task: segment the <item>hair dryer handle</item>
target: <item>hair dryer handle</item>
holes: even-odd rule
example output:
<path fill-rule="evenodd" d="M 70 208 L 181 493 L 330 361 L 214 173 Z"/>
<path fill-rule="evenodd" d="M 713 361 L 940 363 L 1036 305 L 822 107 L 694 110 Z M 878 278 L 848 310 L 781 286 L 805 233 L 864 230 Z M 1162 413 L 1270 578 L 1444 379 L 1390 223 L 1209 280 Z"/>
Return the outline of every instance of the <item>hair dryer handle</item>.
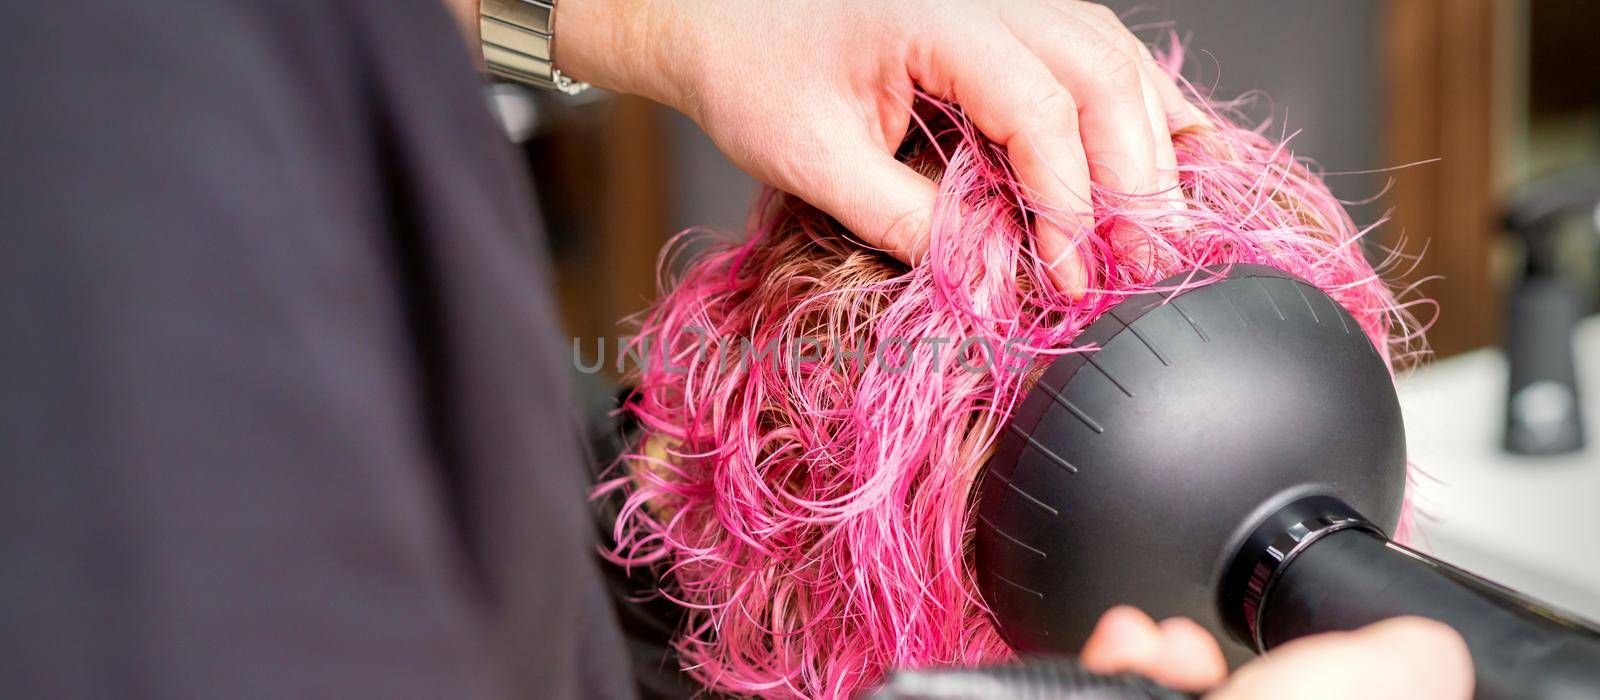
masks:
<path fill-rule="evenodd" d="M 1017 698 L 1032 698 L 1058 700 L 1198 700 L 1196 695 L 1173 690 L 1133 674 L 1104 675 L 1088 672 L 1070 658 L 1032 658 L 1021 664 L 963 669 L 896 670 L 879 690 L 869 696 L 870 700 L 1013 700 Z"/>
<path fill-rule="evenodd" d="M 1435 619 L 1454 627 L 1466 640 L 1475 665 L 1476 698 L 1600 698 L 1600 628 L 1537 603 L 1509 589 L 1360 529 L 1336 531 L 1311 543 L 1287 564 L 1264 597 L 1260 634 L 1267 649 L 1294 639 L 1322 632 L 1355 629 L 1393 616 L 1414 615 Z"/>

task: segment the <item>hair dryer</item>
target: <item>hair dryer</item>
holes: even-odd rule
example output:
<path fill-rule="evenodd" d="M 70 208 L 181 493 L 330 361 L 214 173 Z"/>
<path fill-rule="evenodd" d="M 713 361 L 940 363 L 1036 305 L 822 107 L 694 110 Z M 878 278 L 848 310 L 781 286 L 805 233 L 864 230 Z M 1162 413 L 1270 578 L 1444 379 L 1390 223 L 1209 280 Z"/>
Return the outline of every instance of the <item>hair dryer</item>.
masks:
<path fill-rule="evenodd" d="M 1302 636 L 1355 628 L 1397 615 L 1421 615 L 1450 624 L 1464 636 L 1473 655 L 1479 698 L 1600 697 L 1600 628 L 1388 540 L 1399 518 L 1405 482 L 1405 437 L 1400 408 L 1386 364 L 1352 316 L 1317 288 L 1273 267 L 1240 265 L 1177 276 L 1159 286 L 1179 291 L 1143 294 L 1123 301 L 1086 329 L 1077 344 L 1094 348 L 1060 357 L 1049 367 L 1004 430 L 976 492 L 975 569 L 981 593 L 1009 644 L 1022 653 L 1071 654 L 1078 650 L 1105 609 L 1131 603 L 1156 617 L 1190 616 L 1217 635 L 1234 660 Z M 1185 278 L 1214 282 L 1184 286 Z"/>

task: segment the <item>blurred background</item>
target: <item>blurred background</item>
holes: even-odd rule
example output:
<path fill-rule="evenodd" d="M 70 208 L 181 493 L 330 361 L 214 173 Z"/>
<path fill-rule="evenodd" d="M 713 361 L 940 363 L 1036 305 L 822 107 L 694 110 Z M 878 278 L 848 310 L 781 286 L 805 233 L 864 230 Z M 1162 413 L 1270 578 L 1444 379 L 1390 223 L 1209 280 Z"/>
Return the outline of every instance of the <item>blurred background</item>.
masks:
<path fill-rule="evenodd" d="M 1600 258 L 1596 205 L 1600 190 L 1600 5 L 1591 0 L 1118 0 L 1108 3 L 1152 43 L 1174 32 L 1190 47 L 1184 76 L 1219 98 L 1254 97 L 1243 112 L 1275 134 L 1295 133 L 1293 151 L 1319 165 L 1360 224 L 1388 218 L 1369 241 L 1376 260 L 1384 246 L 1421 257 L 1408 277 L 1440 305 L 1429 336 L 1436 358 L 1400 383 L 1416 477 L 1413 501 L 1422 526 L 1416 545 L 1592 618 L 1600 618 L 1600 547 L 1587 539 L 1600 486 L 1600 321 L 1595 320 Z M 650 103 L 591 91 L 580 101 L 552 98 L 501 85 L 494 95 L 509 134 L 523 145 L 536 174 L 568 332 L 578 338 L 614 337 L 627 331 L 617 322 L 644 307 L 654 293 L 656 256 L 668 236 L 693 225 L 739 230 L 757 185 L 723 158 L 688 119 Z M 597 402 L 604 391 L 595 377 L 581 376 Z"/>

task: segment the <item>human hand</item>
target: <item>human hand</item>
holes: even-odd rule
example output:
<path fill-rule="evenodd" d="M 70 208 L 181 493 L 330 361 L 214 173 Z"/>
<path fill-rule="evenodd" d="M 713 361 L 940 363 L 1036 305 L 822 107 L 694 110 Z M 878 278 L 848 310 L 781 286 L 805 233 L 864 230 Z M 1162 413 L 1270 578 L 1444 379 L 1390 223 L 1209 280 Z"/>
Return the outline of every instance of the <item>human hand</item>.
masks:
<path fill-rule="evenodd" d="M 925 253 L 936 190 L 934 184 L 892 156 L 909 127 L 916 87 L 960 104 L 986 137 L 1004 146 L 1023 184 L 1049 212 L 1036 218 L 1036 244 L 1063 291 L 1077 293 L 1087 278 L 1071 240 L 1086 230 L 1091 181 L 1124 194 L 1147 194 L 1176 188 L 1176 167 L 1170 133 L 1199 117 L 1144 47 L 1105 6 L 1074 0 L 727 0 L 560 0 L 555 18 L 556 62 L 572 78 L 658 100 L 694 118 L 731 160 L 761 181 L 801 197 L 834 217 L 867 242 L 912 263 Z"/>
<path fill-rule="evenodd" d="M 1465 643 L 1453 629 L 1436 621 L 1413 617 L 1392 618 L 1351 632 L 1321 634 L 1292 641 L 1241 667 L 1230 679 L 1217 641 L 1195 622 L 1178 617 L 1157 623 L 1139 610 L 1122 605 L 1105 613 L 1082 651 L 1079 662 L 1085 669 L 1102 674 L 1133 672 L 1174 689 L 1195 692 L 1208 691 L 1207 700 L 1257 700 L 1283 698 L 1373 698 L 1459 700 L 1470 697 L 1473 687 L 1472 661 Z"/>

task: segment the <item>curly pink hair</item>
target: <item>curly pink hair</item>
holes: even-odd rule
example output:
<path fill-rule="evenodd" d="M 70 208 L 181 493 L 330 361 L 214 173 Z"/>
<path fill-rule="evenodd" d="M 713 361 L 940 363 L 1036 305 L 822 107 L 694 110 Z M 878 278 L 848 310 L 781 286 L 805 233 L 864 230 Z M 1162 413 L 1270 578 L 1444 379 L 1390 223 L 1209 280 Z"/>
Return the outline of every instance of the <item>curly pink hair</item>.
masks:
<path fill-rule="evenodd" d="M 903 159 L 938 180 L 940 193 L 927 256 L 912 267 L 862 245 L 828 217 L 793 196 L 769 191 L 760 196 L 747 239 L 716 241 L 663 286 L 659 300 L 645 313 L 636 351 L 659 358 L 634 373 L 636 391 L 624 408 L 639 420 L 647 435 L 599 491 L 626 495 L 609 556 L 621 566 L 654 566 L 664 594 L 687 612 L 675 644 L 687 671 L 713 691 L 774 696 L 845 697 L 872 685 L 891 668 L 990 662 L 1010 657 L 976 592 L 968 558 L 969 493 L 997 431 L 1037 372 L 1014 372 L 983 353 L 1001 347 L 1033 370 L 1071 348 L 1078 332 L 1119 300 L 1177 272 L 1219 263 L 1273 264 L 1314 283 L 1341 302 L 1394 367 L 1423 351 L 1416 323 L 1401 302 L 1365 257 L 1360 230 L 1314 171 L 1278 142 L 1208 109 L 1209 123 L 1174 133 L 1180 188 L 1141 198 L 1098 189 L 1093 199 L 1094 230 L 1083 232 L 1075 246 L 1089 269 L 1090 289 L 1080 297 L 1062 295 L 1050 283 L 1029 231 L 1032 218 L 1062 214 L 1042 209 L 1016 181 L 1002 149 L 980 137 L 956 108 L 927 99 L 919 107 L 922 126 L 901 150 Z M 881 347 L 893 338 L 983 338 L 962 346 L 966 362 Z M 732 362 L 743 350 L 798 346 L 811 362 Z M 663 269 L 670 269 L 676 246 L 663 255 Z M 872 349 L 897 356 L 880 363 Z"/>

